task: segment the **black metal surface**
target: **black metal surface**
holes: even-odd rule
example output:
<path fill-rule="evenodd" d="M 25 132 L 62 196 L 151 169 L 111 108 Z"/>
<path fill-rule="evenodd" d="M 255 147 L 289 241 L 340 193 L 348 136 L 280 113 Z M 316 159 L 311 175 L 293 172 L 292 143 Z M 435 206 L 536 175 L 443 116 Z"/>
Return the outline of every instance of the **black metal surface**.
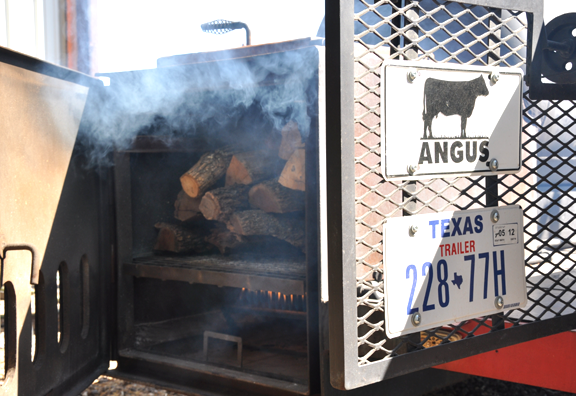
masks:
<path fill-rule="evenodd" d="M 571 35 L 576 26 L 573 13 L 558 16 L 542 29 L 538 40 L 531 43 L 536 49 L 529 67 L 530 73 L 527 80 L 530 86 L 530 98 L 534 100 L 574 100 L 574 85 L 576 81 L 576 39 Z M 530 26 L 535 26 L 536 22 L 532 22 Z"/>
<path fill-rule="evenodd" d="M 322 395 L 327 396 L 365 396 L 369 395 L 390 396 L 420 396 L 465 380 L 471 376 L 463 374 L 429 368 L 402 376 L 368 385 L 356 389 L 345 391 L 333 388 L 330 383 L 330 379 L 326 371 L 322 377 L 322 385 L 323 391 Z M 324 365 L 328 366 L 329 357 L 326 354 L 323 361 Z"/>
<path fill-rule="evenodd" d="M 182 390 L 196 394 L 220 394 L 225 395 L 229 394 L 248 395 L 262 394 L 267 395 L 291 395 L 308 393 L 308 386 L 238 371 L 233 369 L 168 357 L 150 353 L 130 350 L 120 350 L 119 371 L 111 374 L 119 378 L 128 376 L 139 381 L 153 383 L 164 382 L 171 388 L 177 387 Z"/>
<path fill-rule="evenodd" d="M 310 394 L 319 393 L 321 389 L 320 380 L 320 342 L 319 309 L 320 298 L 319 287 L 320 237 L 319 226 L 321 222 L 320 215 L 322 202 L 320 196 L 320 169 L 323 165 L 320 161 L 319 153 L 320 147 L 320 134 L 325 134 L 325 116 L 322 111 L 324 84 L 324 60 L 320 55 L 319 60 L 319 72 L 314 82 L 317 88 L 318 96 L 314 105 L 310 106 L 311 124 L 311 132 L 306 147 L 306 159 L 305 178 L 307 182 L 305 201 L 305 212 L 306 242 L 305 246 L 306 262 L 306 290 L 301 310 L 306 310 L 307 330 L 308 385 Z"/>
<path fill-rule="evenodd" d="M 233 287 L 241 287 L 251 290 L 262 290 L 278 292 L 285 294 L 301 295 L 305 293 L 305 267 L 302 261 L 283 258 L 255 257 L 232 257 L 216 255 L 187 258 L 165 257 L 164 258 L 156 256 L 138 259 L 133 262 L 127 262 L 123 264 L 123 274 L 139 277 L 146 277 L 167 280 L 176 280 L 188 282 Z"/>
<path fill-rule="evenodd" d="M 45 306 L 45 314 L 37 313 L 40 324 L 36 329 L 37 354 L 34 362 L 30 362 L 30 331 L 23 331 L 19 342 L 18 369 L 21 373 L 18 384 L 6 384 L 18 394 L 56 395 L 65 394 L 72 389 L 82 389 L 107 368 L 109 359 L 108 294 L 110 290 L 109 259 L 110 245 L 100 238 L 100 221 L 106 221 L 107 212 L 100 205 L 99 177 L 95 172 L 86 172 L 82 157 L 72 160 L 66 179 L 43 263 L 39 272 L 39 283 L 42 287 L 36 289 L 36 300 Z M 83 327 L 81 321 L 83 306 L 80 288 L 70 288 L 68 296 L 60 295 L 68 301 L 60 301 L 61 315 L 66 315 L 68 323 L 65 349 L 63 345 L 65 334 L 60 344 L 57 339 L 58 323 L 56 291 L 56 271 L 60 269 L 63 262 L 67 264 L 66 276 L 62 271 L 60 275 L 68 278 L 60 280 L 75 285 L 80 284 L 82 257 L 87 257 L 89 265 L 89 299 L 87 303 L 91 314 Z M 26 293 L 30 296 L 29 286 L 28 290 L 16 290 L 16 298 L 22 297 Z M 32 325 L 28 319 L 25 326 Z"/>
<path fill-rule="evenodd" d="M 542 56 L 542 73 L 544 77 L 558 84 L 567 84 L 571 85 L 576 89 L 576 56 L 576 39 L 572 33 L 576 27 L 576 13 L 564 14 L 552 20 L 546 27 L 547 41 L 545 51 L 537 56 Z"/>
<path fill-rule="evenodd" d="M 74 389 L 79 390 L 105 370 L 109 361 L 108 295 L 110 288 L 109 278 L 110 242 L 101 232 L 108 222 L 108 212 L 101 204 L 102 193 L 98 171 L 88 167 L 79 145 L 70 140 L 70 152 L 64 140 L 51 147 L 47 141 L 26 139 L 28 126 L 34 117 L 21 110 L 27 107 L 14 98 L 14 107 L 3 108 L 2 119 L 7 120 L 22 120 L 21 124 L 14 122 L 11 130 L 3 131 L 8 136 L 15 131 L 22 140 L 26 140 L 31 154 L 36 146 L 44 150 L 63 150 L 49 153 L 49 157 L 60 158 L 53 163 L 41 163 L 30 154 L 29 158 L 14 158 L 14 162 L 26 160 L 30 167 L 19 174 L 10 174 L 16 180 L 28 180 L 30 170 L 43 167 L 53 174 L 62 176 L 62 185 L 49 185 L 29 183 L 39 197 L 44 197 L 46 205 L 26 204 L 32 202 L 25 192 L 7 184 L 3 185 L 4 191 L 20 191 L 17 200 L 23 203 L 21 216 L 42 218 L 41 214 L 49 213 L 50 222 L 39 224 L 37 228 L 46 228 L 47 245 L 32 244 L 22 240 L 2 240 L 2 281 L 5 285 L 7 300 L 5 365 L 9 369 L 1 390 L 6 394 L 37 395 L 61 395 Z M 0 48 L 0 63 L 21 78 L 17 83 L 6 76 L 3 83 L 27 88 L 22 82 L 32 85 L 41 105 L 55 105 L 54 112 L 70 110 L 70 114 L 51 114 L 39 108 L 37 114 L 43 114 L 47 125 L 56 120 L 63 121 L 57 130 L 62 132 L 61 137 L 77 136 L 66 121 L 79 107 L 80 136 L 86 125 L 86 114 L 93 106 L 90 102 L 101 83 L 92 77 L 45 62 L 5 48 Z M 88 293 L 81 295 L 80 289 L 69 289 L 57 300 L 57 273 L 63 268 L 60 288 L 67 284 L 79 284 L 83 267 Z M 77 95 L 65 95 L 72 103 L 63 104 L 62 97 L 49 97 L 49 87 L 60 87 L 59 95 L 68 89 Z M 53 210 L 48 198 L 54 188 L 57 192 Z M 77 101 L 84 100 L 87 93 L 89 99 L 87 106 L 75 107 Z M 43 131 L 35 129 L 39 137 Z M 49 168 L 57 162 L 57 169 Z M 32 302 L 37 310 L 32 312 Z"/>
<path fill-rule="evenodd" d="M 356 334 L 350 334 L 350 318 L 356 318 L 356 272 L 354 266 L 355 261 L 354 170 L 354 156 L 352 148 L 354 144 L 354 72 L 353 43 L 351 39 L 354 35 L 354 2 L 341 0 L 337 2 L 326 2 L 326 113 L 334 116 L 326 117 L 326 167 L 330 173 L 327 179 L 327 196 L 331 198 L 326 203 L 327 213 L 328 251 L 329 313 L 330 383 L 337 388 L 344 388 L 346 368 L 356 364 L 357 356 L 357 346 Z"/>

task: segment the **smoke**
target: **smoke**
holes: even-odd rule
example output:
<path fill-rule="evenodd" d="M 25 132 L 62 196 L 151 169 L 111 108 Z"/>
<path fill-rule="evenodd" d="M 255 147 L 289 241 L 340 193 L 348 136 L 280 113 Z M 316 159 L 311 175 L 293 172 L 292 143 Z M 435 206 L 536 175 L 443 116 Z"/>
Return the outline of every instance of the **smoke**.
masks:
<path fill-rule="evenodd" d="M 235 143 L 239 139 L 261 140 L 271 133 L 278 133 L 286 123 L 292 120 L 297 123 L 304 139 L 309 135 L 312 119 L 317 113 L 318 66 L 319 60 L 318 51 L 314 46 L 290 51 L 246 58 L 140 71 L 105 74 L 111 81 L 110 86 L 91 89 L 81 126 L 79 141 L 92 166 L 110 164 L 110 152 L 128 149 L 138 135 L 156 136 L 169 143 L 173 138 L 192 137 L 201 137 L 210 143 Z"/>

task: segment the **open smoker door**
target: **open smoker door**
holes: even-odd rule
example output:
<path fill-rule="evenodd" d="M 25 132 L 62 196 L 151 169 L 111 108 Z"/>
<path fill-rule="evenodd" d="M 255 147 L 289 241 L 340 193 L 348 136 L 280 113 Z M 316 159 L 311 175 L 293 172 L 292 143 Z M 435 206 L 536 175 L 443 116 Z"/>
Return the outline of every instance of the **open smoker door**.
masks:
<path fill-rule="evenodd" d="M 79 147 L 79 137 L 85 124 L 89 100 L 100 82 L 85 75 L 2 48 L 0 54 L 0 126 L 2 141 L 0 148 L 0 239 L 2 255 L 2 276 L 5 313 L 4 331 L 5 347 L 3 360 L 5 371 L 0 393 L 8 395 L 65 395 L 76 395 L 96 377 L 107 369 L 109 358 L 109 339 L 105 317 L 109 313 L 106 293 L 109 289 L 109 249 L 103 249 L 101 220 L 109 216 L 101 207 L 101 178 L 88 165 Z"/>

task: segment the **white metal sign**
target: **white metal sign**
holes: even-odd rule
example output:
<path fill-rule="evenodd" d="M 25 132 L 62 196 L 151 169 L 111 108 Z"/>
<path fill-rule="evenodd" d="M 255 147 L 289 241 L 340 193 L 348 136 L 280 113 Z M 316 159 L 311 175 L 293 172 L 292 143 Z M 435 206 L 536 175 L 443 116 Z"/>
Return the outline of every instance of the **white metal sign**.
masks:
<path fill-rule="evenodd" d="M 419 215 L 389 219 L 384 228 L 384 279 L 386 334 L 390 337 L 407 334 L 525 306 L 527 301 L 523 245 L 523 211 L 518 205 L 502 207 Z"/>
<path fill-rule="evenodd" d="M 518 69 L 494 67 L 482 67 L 390 60 L 384 63 L 382 71 L 381 107 L 382 111 L 382 162 L 384 177 L 388 180 L 404 179 L 409 180 L 448 176 L 486 175 L 518 172 L 521 166 L 520 149 L 522 90 L 522 71 Z"/>

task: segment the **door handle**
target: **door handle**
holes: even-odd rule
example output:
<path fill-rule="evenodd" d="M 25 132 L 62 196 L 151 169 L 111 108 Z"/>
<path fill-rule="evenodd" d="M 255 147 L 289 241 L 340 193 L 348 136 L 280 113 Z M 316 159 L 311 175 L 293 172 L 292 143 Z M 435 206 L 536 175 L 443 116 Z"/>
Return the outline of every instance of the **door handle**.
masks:
<path fill-rule="evenodd" d="M 32 255 L 31 274 L 31 278 L 30 283 L 36 285 L 39 283 L 39 270 L 40 272 L 39 264 L 37 261 L 37 257 L 36 250 L 33 246 L 25 244 L 9 244 L 4 246 L 1 258 L 1 264 L 0 285 L 3 285 L 4 267 L 4 260 L 8 251 L 21 250 L 25 250 L 29 251 Z"/>

